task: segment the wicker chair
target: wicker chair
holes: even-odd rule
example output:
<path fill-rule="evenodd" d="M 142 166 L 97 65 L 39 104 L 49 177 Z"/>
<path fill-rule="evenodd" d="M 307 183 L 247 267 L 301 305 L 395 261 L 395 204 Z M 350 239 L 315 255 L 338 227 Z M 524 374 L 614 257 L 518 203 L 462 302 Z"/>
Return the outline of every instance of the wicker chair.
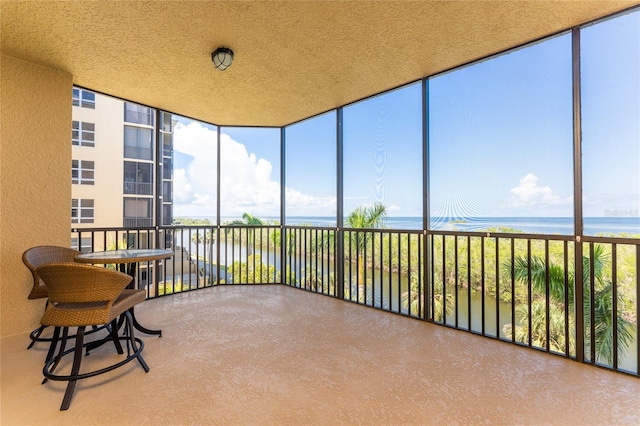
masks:
<path fill-rule="evenodd" d="M 31 272 L 33 276 L 33 286 L 28 296 L 28 299 L 42 299 L 48 297 L 47 289 L 37 273 L 36 268 L 47 263 L 60 262 L 73 262 L 76 255 L 82 252 L 65 247 L 46 245 L 31 248 L 25 251 L 22 257 L 23 262 Z M 31 341 L 28 347 L 29 350 L 36 342 L 51 342 L 53 338 L 45 338 L 40 336 L 46 327 L 42 325 L 30 333 L 30 337 Z"/>
<path fill-rule="evenodd" d="M 57 355 L 47 361 L 42 371 L 45 379 L 68 381 L 67 388 L 59 410 L 68 410 L 77 380 L 99 375 L 118 368 L 137 358 L 144 371 L 148 372 L 149 368 L 142 357 L 143 342 L 134 336 L 134 330 L 129 309 L 146 299 L 145 290 L 124 289 L 131 281 L 131 276 L 120 272 L 100 267 L 75 263 L 50 263 L 37 268 L 37 273 L 45 284 L 49 295 L 49 302 L 41 321 L 42 325 L 56 327 L 56 330 L 62 329 L 61 345 Z M 111 323 L 109 340 L 113 339 L 120 346 L 119 340 L 127 340 L 127 355 L 125 359 L 99 370 L 80 373 L 80 365 L 82 361 L 82 353 L 85 346 L 94 342 L 84 343 L 85 327 Z M 53 374 L 62 357 L 74 352 L 73 364 L 69 375 Z M 75 348 L 65 350 L 69 327 L 77 327 Z M 124 314 L 125 336 L 118 337 L 117 318 Z"/>

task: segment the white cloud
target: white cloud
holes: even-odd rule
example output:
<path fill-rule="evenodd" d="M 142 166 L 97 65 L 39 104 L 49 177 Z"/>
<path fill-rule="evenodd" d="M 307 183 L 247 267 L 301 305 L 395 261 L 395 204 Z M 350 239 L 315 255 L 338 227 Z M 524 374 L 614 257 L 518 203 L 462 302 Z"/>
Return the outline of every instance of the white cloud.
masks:
<path fill-rule="evenodd" d="M 205 216 L 210 217 L 215 216 L 216 197 L 215 170 L 217 162 L 216 141 L 216 136 L 214 132 L 196 122 L 190 122 L 187 126 L 179 122 L 174 129 L 174 151 L 181 153 L 191 160 L 188 164 L 179 166 L 174 165 L 173 186 L 174 216 Z"/>
<path fill-rule="evenodd" d="M 174 169 L 173 176 L 173 200 L 175 204 L 189 204 L 194 201 L 193 192 L 192 186 L 187 178 L 185 169 Z"/>
<path fill-rule="evenodd" d="M 510 205 L 513 207 L 551 206 L 564 205 L 570 203 L 572 198 L 563 198 L 553 193 L 553 190 L 548 186 L 538 186 L 538 177 L 531 173 L 529 173 L 519 180 L 519 185 L 511 189 Z"/>
<path fill-rule="evenodd" d="M 244 145 L 234 140 L 226 134 L 221 134 L 221 155 L 224 162 L 221 167 L 221 207 L 223 215 L 237 215 L 247 212 L 270 216 L 279 214 L 280 196 L 280 184 L 272 179 L 272 164 L 263 158 L 258 158 L 252 153 L 248 153 Z"/>
<path fill-rule="evenodd" d="M 221 173 L 221 211 L 224 216 L 239 216 L 246 212 L 262 216 L 278 216 L 280 212 L 280 185 L 273 177 L 273 173 L 277 173 L 270 162 L 249 152 L 243 144 L 222 133 L 221 138 L 221 157 L 223 161 Z M 175 165 L 174 174 L 174 216 L 199 216 L 214 217 L 216 213 L 216 175 L 217 159 L 215 131 L 208 129 L 197 122 L 191 122 L 187 125 L 179 123 L 175 126 L 174 137 L 174 150 L 184 155 L 180 158 L 189 159 L 188 163 Z M 315 197 L 291 188 L 286 188 L 287 203 L 292 215 L 312 215 L 335 211 L 336 197 Z"/>
<path fill-rule="evenodd" d="M 287 214 L 290 216 L 334 216 L 336 211 L 336 197 L 317 197 L 304 194 L 295 189 L 287 187 L 285 190 L 285 194 L 287 206 Z"/>

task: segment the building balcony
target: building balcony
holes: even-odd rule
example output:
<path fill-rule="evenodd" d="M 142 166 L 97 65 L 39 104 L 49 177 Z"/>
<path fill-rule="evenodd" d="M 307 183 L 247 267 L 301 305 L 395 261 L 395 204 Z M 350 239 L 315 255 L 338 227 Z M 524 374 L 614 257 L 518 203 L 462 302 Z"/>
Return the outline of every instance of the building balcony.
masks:
<path fill-rule="evenodd" d="M 141 217 L 139 218 L 126 217 L 123 219 L 123 223 L 125 227 L 149 227 L 153 226 L 153 219 L 149 218 L 143 218 Z"/>
<path fill-rule="evenodd" d="M 153 184 L 149 182 L 129 182 L 125 181 L 123 190 L 124 194 L 150 195 L 153 195 Z"/>

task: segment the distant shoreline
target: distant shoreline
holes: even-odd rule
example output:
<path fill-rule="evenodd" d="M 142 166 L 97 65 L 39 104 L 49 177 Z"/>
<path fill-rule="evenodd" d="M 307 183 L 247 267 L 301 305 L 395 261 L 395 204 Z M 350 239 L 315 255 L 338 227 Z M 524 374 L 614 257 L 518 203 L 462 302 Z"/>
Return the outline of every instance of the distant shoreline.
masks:
<path fill-rule="evenodd" d="M 430 224 L 430 230 L 473 231 L 479 231 L 491 228 L 505 228 L 517 230 L 526 233 L 573 235 L 573 217 L 431 217 Z M 605 217 L 584 217 L 584 235 L 613 234 L 621 234 L 640 235 L 640 216 L 609 216 Z M 393 229 L 418 230 L 423 229 L 423 218 L 412 216 L 390 216 L 385 219 L 384 225 L 385 229 Z M 324 216 L 288 216 L 285 222 L 287 226 L 304 225 L 328 227 L 336 227 L 336 218 Z M 279 217 L 265 216 L 260 218 L 268 222 L 279 221 Z M 208 219 L 212 225 L 216 223 L 216 217 L 195 217 L 192 219 Z M 238 219 L 237 217 L 222 217 L 222 223 L 231 220 Z"/>

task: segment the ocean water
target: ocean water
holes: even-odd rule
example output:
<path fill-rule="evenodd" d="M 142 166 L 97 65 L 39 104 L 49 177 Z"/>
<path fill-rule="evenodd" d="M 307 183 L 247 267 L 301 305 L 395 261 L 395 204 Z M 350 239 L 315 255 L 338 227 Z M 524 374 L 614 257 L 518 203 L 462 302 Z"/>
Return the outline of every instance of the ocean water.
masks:
<path fill-rule="evenodd" d="M 499 227 L 509 228 L 527 233 L 567 235 L 574 235 L 574 229 L 573 218 L 563 217 L 474 217 L 464 218 L 442 217 L 433 217 L 430 223 L 431 230 L 479 231 Z M 584 235 L 615 234 L 631 234 L 640 235 L 640 217 L 586 217 L 584 221 Z M 422 230 L 422 217 L 386 217 L 384 227 L 389 229 Z M 287 217 L 286 225 L 336 226 L 336 220 L 332 217 L 309 216 L 307 217 Z M 267 220 L 276 220 L 279 218 L 267 218 Z"/>

